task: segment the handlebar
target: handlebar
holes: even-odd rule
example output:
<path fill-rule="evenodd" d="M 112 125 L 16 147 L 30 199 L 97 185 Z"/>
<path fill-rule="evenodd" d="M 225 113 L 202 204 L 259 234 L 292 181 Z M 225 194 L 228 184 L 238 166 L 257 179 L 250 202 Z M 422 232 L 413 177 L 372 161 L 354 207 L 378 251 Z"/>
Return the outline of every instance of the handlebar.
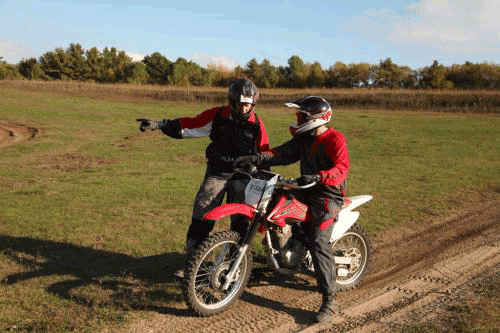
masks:
<path fill-rule="evenodd" d="M 293 189 L 306 189 L 312 187 L 318 183 L 315 181 L 308 184 L 302 185 L 300 185 L 298 184 L 296 179 L 295 178 L 291 178 L 287 179 L 283 178 L 278 180 L 278 184 L 284 187 L 284 188 Z"/>
<path fill-rule="evenodd" d="M 265 171 L 278 176 L 277 186 L 280 186 L 284 188 L 291 189 L 306 189 L 312 187 L 318 183 L 315 181 L 308 184 L 303 185 L 299 185 L 296 178 L 284 178 L 282 175 L 278 174 L 267 171 Z M 256 174 L 259 170 L 254 166 L 253 166 L 247 171 L 240 168 L 235 168 L 234 171 L 238 173 L 240 173 L 249 177 L 249 178 L 253 178 L 255 173 Z"/>

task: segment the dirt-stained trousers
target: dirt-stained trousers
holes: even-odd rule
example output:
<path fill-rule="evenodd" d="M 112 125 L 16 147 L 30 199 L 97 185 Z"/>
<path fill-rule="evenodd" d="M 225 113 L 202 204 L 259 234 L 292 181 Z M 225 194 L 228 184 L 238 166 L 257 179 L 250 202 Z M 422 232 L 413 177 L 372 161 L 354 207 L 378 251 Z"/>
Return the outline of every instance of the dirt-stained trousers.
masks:
<path fill-rule="evenodd" d="M 227 202 L 233 202 L 240 203 L 244 201 L 244 190 L 248 180 L 242 179 L 232 179 L 234 173 L 220 172 L 209 164 L 208 165 L 205 175 L 194 200 L 192 216 L 192 220 L 187 233 L 187 238 L 195 240 L 198 244 L 208 237 L 214 226 L 215 221 L 205 220 L 204 218 L 205 214 L 223 203 L 224 197 L 227 193 Z M 231 230 L 239 232 L 242 236 L 246 233 L 248 226 L 248 221 L 242 216 L 233 216 L 231 219 Z"/>

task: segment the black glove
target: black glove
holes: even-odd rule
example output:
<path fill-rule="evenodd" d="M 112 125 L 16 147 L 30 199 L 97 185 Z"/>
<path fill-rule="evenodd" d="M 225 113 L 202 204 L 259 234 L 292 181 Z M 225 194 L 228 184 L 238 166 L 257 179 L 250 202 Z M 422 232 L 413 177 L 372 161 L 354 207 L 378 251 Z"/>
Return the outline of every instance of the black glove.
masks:
<path fill-rule="evenodd" d="M 298 178 L 297 179 L 297 183 L 299 186 L 303 186 L 316 182 L 316 183 L 320 181 L 320 176 L 318 175 L 303 175 Z"/>
<path fill-rule="evenodd" d="M 247 156 L 243 156 L 236 159 L 233 165 L 234 168 L 247 169 L 248 169 L 252 166 L 257 165 L 259 161 L 259 156 L 257 155 L 251 155 Z"/>
<path fill-rule="evenodd" d="M 135 119 L 139 122 L 141 122 L 139 129 L 142 133 L 143 132 L 147 130 L 155 130 L 159 128 L 159 121 L 155 121 L 147 119 L 139 118 L 141 119 Z"/>
<path fill-rule="evenodd" d="M 180 123 L 178 119 L 164 119 L 158 123 L 158 128 L 161 129 L 164 134 L 170 137 L 177 139 L 182 139 L 182 131 Z"/>

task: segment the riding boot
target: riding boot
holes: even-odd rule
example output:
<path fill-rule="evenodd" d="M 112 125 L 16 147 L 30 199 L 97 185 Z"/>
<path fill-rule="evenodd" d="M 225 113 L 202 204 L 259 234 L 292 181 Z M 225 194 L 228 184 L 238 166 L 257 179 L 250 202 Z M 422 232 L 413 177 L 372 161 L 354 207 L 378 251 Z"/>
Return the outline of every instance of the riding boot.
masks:
<path fill-rule="evenodd" d="M 196 249 L 209 235 L 214 226 L 215 222 L 211 221 L 202 220 L 193 218 L 188 230 L 186 243 L 184 248 L 186 256 L 186 261 L 194 253 Z M 184 277 L 184 269 L 179 269 L 173 274 L 177 277 L 181 279 Z"/>
<path fill-rule="evenodd" d="M 335 301 L 335 296 L 324 296 L 323 301 L 318 313 L 316 314 L 315 318 L 318 323 L 327 323 L 332 321 L 335 314 L 338 314 L 339 310 L 337 305 Z"/>
<path fill-rule="evenodd" d="M 184 247 L 184 251 L 186 255 L 186 260 L 193 254 L 197 247 L 200 243 L 198 240 L 191 238 L 188 237 L 187 239 Z M 184 276 L 184 268 L 177 270 L 174 274 L 176 277 L 182 279 Z"/>

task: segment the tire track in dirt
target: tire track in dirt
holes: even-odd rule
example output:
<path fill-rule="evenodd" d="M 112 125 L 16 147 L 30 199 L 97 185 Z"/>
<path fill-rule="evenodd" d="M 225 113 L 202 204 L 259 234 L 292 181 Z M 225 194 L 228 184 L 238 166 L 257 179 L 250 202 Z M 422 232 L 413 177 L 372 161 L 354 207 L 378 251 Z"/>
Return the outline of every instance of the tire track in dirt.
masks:
<path fill-rule="evenodd" d="M 39 134 L 40 130 L 34 127 L 24 124 L 8 122 L 0 119 L 0 147 L 4 147 L 25 141 L 30 140 Z"/>
<path fill-rule="evenodd" d="M 500 201 L 496 200 L 478 203 L 475 208 L 446 220 L 437 221 L 427 224 L 423 223 L 411 228 L 414 232 L 395 230 L 378 237 L 374 248 L 374 268 L 361 287 L 352 291 L 340 293 L 338 302 L 341 307 L 341 312 L 332 323 L 320 325 L 312 323 L 312 317 L 319 307 L 322 298 L 315 290 L 315 280 L 308 276 L 298 275 L 296 281 L 288 281 L 264 270 L 255 282 L 249 285 L 240 300 L 227 312 L 208 318 L 193 317 L 185 306 L 179 305 L 162 312 L 147 312 L 147 318 L 139 317 L 129 326 L 116 328 L 108 327 L 105 332 L 239 332 L 280 332 L 374 332 L 387 331 L 396 323 L 411 322 L 410 311 L 432 311 L 432 305 L 441 297 L 452 294 L 483 272 L 500 265 Z"/>

